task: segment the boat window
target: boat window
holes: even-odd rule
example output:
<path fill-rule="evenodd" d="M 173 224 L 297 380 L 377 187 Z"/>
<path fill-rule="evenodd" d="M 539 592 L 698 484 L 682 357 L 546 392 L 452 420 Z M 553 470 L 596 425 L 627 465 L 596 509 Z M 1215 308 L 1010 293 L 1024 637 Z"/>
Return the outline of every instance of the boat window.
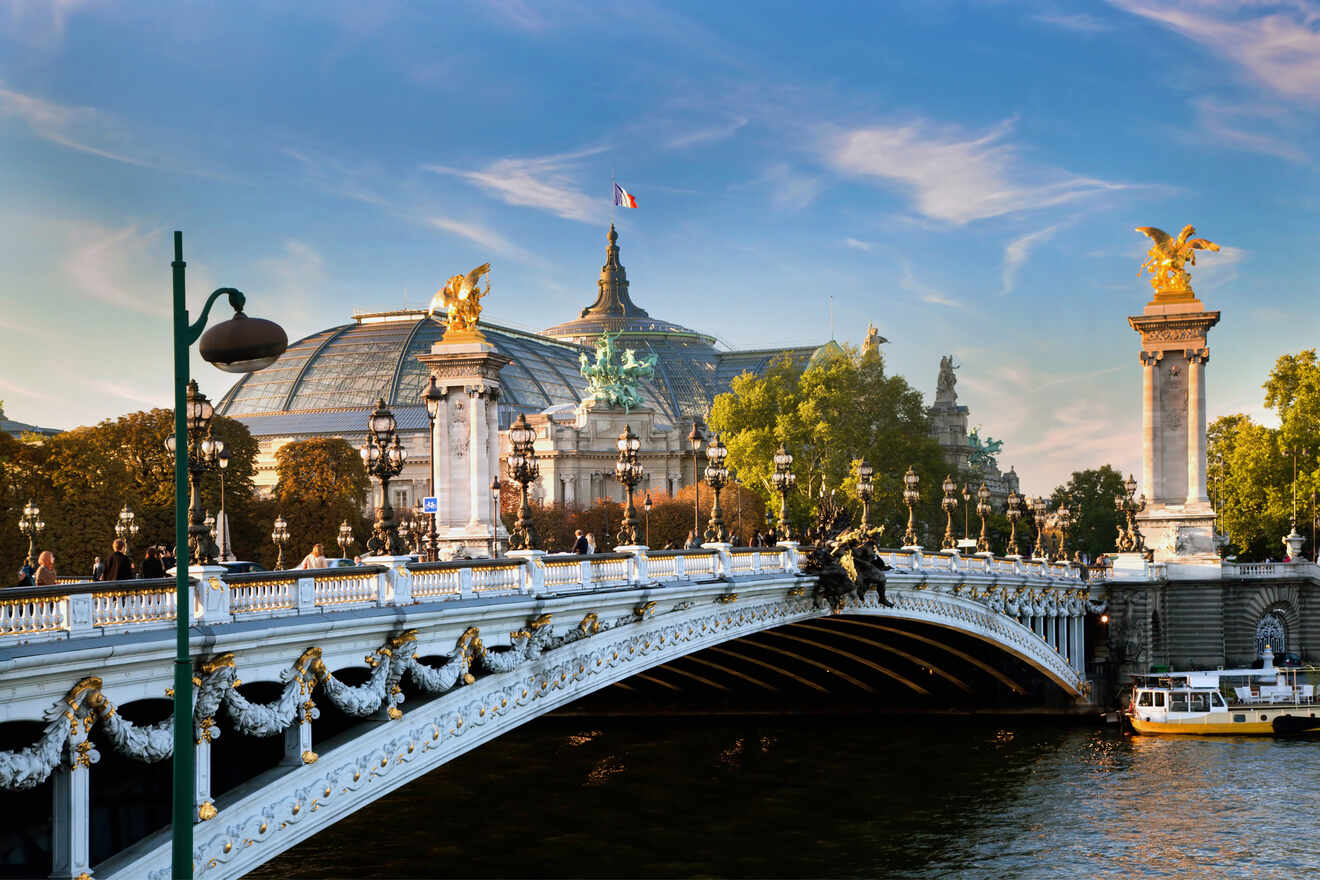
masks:
<path fill-rule="evenodd" d="M 1170 706 L 1170 711 L 1177 712 L 1184 712 L 1188 711 L 1188 694 L 1184 691 L 1180 691 L 1171 693 Z"/>
<path fill-rule="evenodd" d="M 1204 692 L 1191 692 L 1189 695 L 1189 705 L 1188 710 L 1194 712 L 1208 712 L 1210 707 L 1209 702 L 1209 694 Z"/>
<path fill-rule="evenodd" d="M 1144 691 L 1140 693 L 1137 701 L 1137 705 L 1143 707 L 1148 707 L 1152 705 L 1152 694 L 1148 691 Z"/>
<path fill-rule="evenodd" d="M 1165 694 L 1162 692 L 1155 692 L 1154 697 L 1154 707 L 1163 708 L 1165 703 Z"/>
<path fill-rule="evenodd" d="M 1241 723 L 1246 721 L 1246 717 L 1245 714 L 1233 714 L 1233 723 Z"/>
<path fill-rule="evenodd" d="M 1213 707 L 1222 709 L 1227 707 L 1222 697 L 1219 693 L 1213 693 L 1211 696 L 1211 702 Z"/>

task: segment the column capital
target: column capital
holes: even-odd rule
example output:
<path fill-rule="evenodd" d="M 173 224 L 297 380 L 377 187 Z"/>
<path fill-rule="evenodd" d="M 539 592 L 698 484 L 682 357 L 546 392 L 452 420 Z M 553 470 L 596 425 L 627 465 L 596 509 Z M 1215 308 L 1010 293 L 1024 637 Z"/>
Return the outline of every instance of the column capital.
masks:
<path fill-rule="evenodd" d="M 1143 350 L 1139 352 L 1139 359 L 1143 366 L 1156 366 L 1164 358 L 1164 352 L 1161 350 Z"/>
<path fill-rule="evenodd" d="M 1208 362 L 1209 356 L 1209 351 L 1207 347 L 1199 347 L 1185 350 L 1184 355 L 1189 363 L 1203 365 Z"/>

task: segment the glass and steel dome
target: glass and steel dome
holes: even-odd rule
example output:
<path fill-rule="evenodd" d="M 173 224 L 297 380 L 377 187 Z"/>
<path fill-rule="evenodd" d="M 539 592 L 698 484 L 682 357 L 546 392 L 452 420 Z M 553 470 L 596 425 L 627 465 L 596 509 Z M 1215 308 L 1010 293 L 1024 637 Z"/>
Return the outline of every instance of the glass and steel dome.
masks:
<path fill-rule="evenodd" d="M 587 385 L 579 370 L 582 356 L 593 357 L 592 343 L 602 333 L 620 333 L 618 347 L 634 349 L 639 357 L 657 354 L 656 375 L 640 387 L 644 403 L 674 424 L 705 414 L 716 395 L 727 390 L 733 378 L 743 372 L 762 372 L 772 359 L 787 354 L 805 362 L 815 348 L 718 351 L 711 336 L 651 317 L 631 301 L 614 229 L 611 225 L 606 262 L 602 268 L 597 300 L 574 320 L 536 334 L 481 321 L 481 331 L 494 347 L 513 361 L 501 371 L 500 423 L 506 429 L 520 412 L 530 414 L 582 401 Z M 425 428 L 427 421 L 420 397 L 428 371 L 418 359 L 444 334 L 447 324 L 441 316 L 406 310 L 353 315 L 353 322 L 333 327 L 294 342 L 274 365 L 243 377 L 219 401 L 217 412 L 243 420 L 257 436 L 360 431 L 364 423 L 361 414 L 383 396 L 404 428 Z"/>

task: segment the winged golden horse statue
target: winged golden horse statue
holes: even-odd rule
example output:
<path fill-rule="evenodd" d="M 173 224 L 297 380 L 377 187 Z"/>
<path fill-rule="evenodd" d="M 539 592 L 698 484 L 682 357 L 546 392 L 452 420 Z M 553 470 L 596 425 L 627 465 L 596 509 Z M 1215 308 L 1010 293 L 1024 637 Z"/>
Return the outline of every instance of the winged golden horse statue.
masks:
<path fill-rule="evenodd" d="M 480 299 L 490 291 L 489 277 L 490 263 L 484 263 L 464 275 L 454 275 L 433 298 L 427 314 L 433 316 L 439 307 L 447 312 L 448 324 L 445 336 L 478 333 L 477 326 L 481 308 Z M 480 289 L 480 279 L 486 275 L 486 290 Z"/>
<path fill-rule="evenodd" d="M 1205 238 L 1191 238 L 1196 229 L 1191 225 L 1186 225 L 1176 238 L 1155 227 L 1136 227 L 1137 231 L 1149 237 L 1153 243 L 1139 272 L 1149 271 L 1152 275 L 1151 283 L 1157 294 L 1183 294 L 1194 297 L 1190 284 L 1190 276 L 1183 266 L 1196 264 L 1195 250 L 1220 251 L 1219 245 Z"/>

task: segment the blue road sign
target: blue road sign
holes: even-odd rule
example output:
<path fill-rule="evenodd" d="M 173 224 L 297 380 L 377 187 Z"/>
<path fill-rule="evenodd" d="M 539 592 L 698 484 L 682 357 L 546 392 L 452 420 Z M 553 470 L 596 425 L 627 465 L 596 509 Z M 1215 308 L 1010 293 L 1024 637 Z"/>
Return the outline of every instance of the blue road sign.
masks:
<path fill-rule="evenodd" d="M 434 496 L 427 496 L 422 498 L 422 508 L 424 513 L 429 514 L 433 514 L 438 513 L 438 499 Z"/>

